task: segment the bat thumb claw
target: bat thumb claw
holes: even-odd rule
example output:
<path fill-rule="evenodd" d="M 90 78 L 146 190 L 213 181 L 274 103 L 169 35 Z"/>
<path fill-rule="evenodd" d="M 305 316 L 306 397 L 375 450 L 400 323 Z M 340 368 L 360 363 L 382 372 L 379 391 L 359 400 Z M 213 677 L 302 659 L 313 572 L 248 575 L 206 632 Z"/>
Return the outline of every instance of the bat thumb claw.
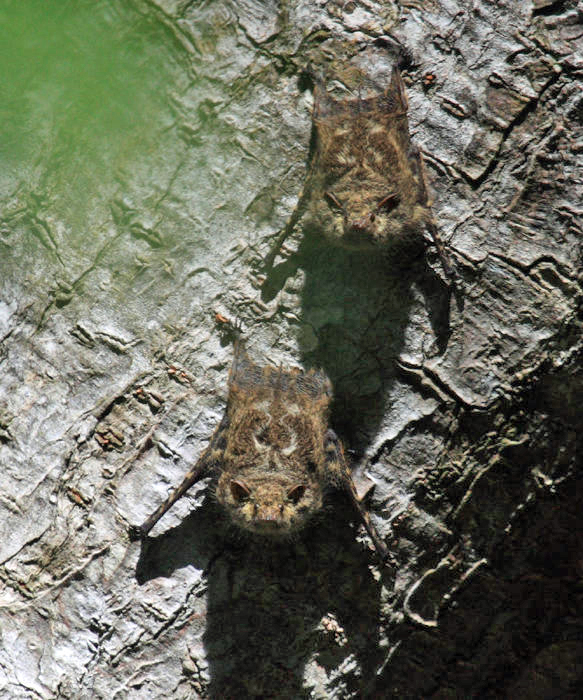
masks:
<path fill-rule="evenodd" d="M 128 533 L 130 541 L 134 541 L 143 540 L 146 536 L 141 527 L 142 526 L 135 526 L 133 525 L 128 528 Z"/>

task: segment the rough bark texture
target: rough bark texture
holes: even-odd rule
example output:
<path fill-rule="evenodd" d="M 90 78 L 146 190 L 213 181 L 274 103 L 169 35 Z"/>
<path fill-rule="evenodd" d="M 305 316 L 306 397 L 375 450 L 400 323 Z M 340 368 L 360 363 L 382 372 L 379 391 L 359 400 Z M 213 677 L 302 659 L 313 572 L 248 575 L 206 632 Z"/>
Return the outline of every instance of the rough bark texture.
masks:
<path fill-rule="evenodd" d="M 581 245 L 583 118 L 583 9 L 574 1 L 288 2 L 158 0 L 131 6 L 149 26 L 144 52 L 162 56 L 161 98 L 146 142 L 131 159 L 78 161 L 89 205 L 83 218 L 48 133 L 40 133 L 31 160 L 2 182 L 0 354 L 0 698 L 358 698 L 577 698 L 583 693 L 583 490 L 577 458 L 582 436 Z M 215 324 L 214 311 L 242 321 L 255 359 L 325 368 L 337 391 L 332 422 L 376 485 L 371 502 L 372 519 L 391 546 L 395 564 L 380 568 L 366 536 L 348 520 L 349 506 L 340 500 L 299 540 L 279 547 L 233 537 L 202 484 L 165 516 L 144 546 L 127 541 L 127 525 L 141 522 L 164 498 L 200 453 L 223 412 L 232 349 Z M 381 83 L 397 56 L 395 38 L 406 47 L 411 130 L 426 157 L 437 223 L 462 282 L 460 299 L 450 298 L 438 274 L 440 261 L 407 264 L 323 249 L 299 239 L 289 242 L 286 256 L 298 248 L 299 267 L 281 261 L 266 286 L 259 264 L 292 211 L 302 184 L 309 150 L 311 86 L 307 66 L 325 68 L 348 59 Z"/>

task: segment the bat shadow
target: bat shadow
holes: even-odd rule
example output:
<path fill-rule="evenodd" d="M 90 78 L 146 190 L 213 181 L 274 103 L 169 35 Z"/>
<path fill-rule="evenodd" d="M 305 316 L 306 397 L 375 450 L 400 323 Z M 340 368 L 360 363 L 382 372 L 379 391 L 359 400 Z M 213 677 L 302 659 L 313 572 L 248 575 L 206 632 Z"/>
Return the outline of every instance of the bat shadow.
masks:
<path fill-rule="evenodd" d="M 340 667 L 350 670 L 342 672 L 342 682 L 350 696 L 362 694 L 364 679 L 372 679 L 382 656 L 379 646 L 379 625 L 381 582 L 373 576 L 370 566 L 375 555 L 365 542 L 356 540 L 350 504 L 340 495 L 334 497 L 320 519 L 294 539 L 284 541 L 238 535 L 226 523 L 218 505 L 209 497 L 178 526 L 157 537 L 144 539 L 136 573 L 140 584 L 155 577 L 171 577 L 176 570 L 191 565 L 204 570 L 207 586 L 207 620 L 203 638 L 210 679 L 206 697 L 224 699 L 245 697 L 293 699 L 310 697 L 311 689 Z M 391 570 L 385 569 L 382 576 L 392 576 Z"/>
<path fill-rule="evenodd" d="M 449 313 L 451 294 L 449 288 L 428 266 L 425 257 L 423 241 L 398 250 L 373 253 L 333 248 L 315 234 L 304 235 L 297 253 L 270 270 L 262 288 L 262 300 L 270 301 L 299 268 L 303 270 L 305 279 L 301 295 L 301 358 L 305 367 L 323 368 L 333 383 L 332 424 L 347 446 L 361 454 L 376 436 L 387 411 L 387 398 L 402 375 L 396 361 L 405 347 L 413 346 L 414 352 L 443 354 L 450 334 Z M 428 326 L 426 331 L 412 332 L 423 325 Z"/>

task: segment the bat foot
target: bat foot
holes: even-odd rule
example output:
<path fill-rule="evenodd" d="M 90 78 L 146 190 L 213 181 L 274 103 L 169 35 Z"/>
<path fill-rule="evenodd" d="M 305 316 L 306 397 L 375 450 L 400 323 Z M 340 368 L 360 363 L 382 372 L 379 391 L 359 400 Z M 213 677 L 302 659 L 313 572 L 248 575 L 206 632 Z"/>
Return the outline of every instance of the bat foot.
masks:
<path fill-rule="evenodd" d="M 383 542 L 376 542 L 375 547 L 382 564 L 386 564 L 391 558 L 391 553 Z"/>
<path fill-rule="evenodd" d="M 135 541 L 142 540 L 146 537 L 146 533 L 143 530 L 141 526 L 132 525 L 128 529 L 128 533 L 130 541 Z"/>
<path fill-rule="evenodd" d="M 376 483 L 374 479 L 366 473 L 364 469 L 359 465 L 352 473 L 352 478 L 356 492 L 357 497 L 359 502 L 364 504 L 369 499 L 370 499 L 376 487 Z"/>

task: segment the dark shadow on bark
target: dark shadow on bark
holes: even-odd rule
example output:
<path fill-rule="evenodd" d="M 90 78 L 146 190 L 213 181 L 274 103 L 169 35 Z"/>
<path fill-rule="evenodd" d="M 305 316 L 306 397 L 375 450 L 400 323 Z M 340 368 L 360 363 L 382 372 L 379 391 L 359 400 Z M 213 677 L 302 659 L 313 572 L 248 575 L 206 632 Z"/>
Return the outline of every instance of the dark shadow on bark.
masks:
<path fill-rule="evenodd" d="M 444 353 L 449 336 L 449 321 L 450 291 L 426 263 L 422 239 L 417 245 L 389 252 L 365 253 L 332 248 L 311 232 L 304 237 L 297 253 L 271 270 L 263 286 L 262 299 L 269 301 L 282 289 L 287 279 L 300 268 L 306 273 L 302 295 L 302 362 L 304 366 L 324 369 L 333 383 L 334 401 L 332 408 L 332 424 L 350 447 L 358 452 L 364 451 L 377 432 L 386 410 L 386 397 L 398 371 L 395 362 L 404 344 L 404 335 L 415 300 L 412 285 L 417 282 L 436 340 L 436 352 Z"/>
<path fill-rule="evenodd" d="M 381 582 L 374 579 L 369 568 L 376 554 L 356 540 L 349 505 L 340 494 L 332 498 L 322 517 L 294 540 L 278 542 L 246 536 L 228 527 L 219 508 L 209 497 L 178 526 L 160 536 L 144 540 L 135 576 L 140 583 L 156 577 L 170 577 L 181 567 L 193 565 L 206 570 L 208 611 L 204 642 L 210 667 L 209 698 L 308 698 L 309 692 L 303 688 L 304 667 L 312 658 L 330 672 L 354 656 L 365 678 L 372 676 L 381 659 L 378 644 Z M 385 569 L 384 574 L 389 577 L 392 571 Z"/>
<path fill-rule="evenodd" d="M 404 638 L 398 657 L 375 681 L 370 697 L 397 698 L 440 697 L 447 695 L 468 698 L 516 698 L 520 700 L 546 700 L 552 698 L 580 699 L 583 686 L 581 596 L 579 571 L 582 545 L 580 515 L 583 504 L 583 488 L 576 470 L 571 467 L 554 493 L 542 493 L 515 519 L 509 537 L 502 538 L 487 565 L 458 592 L 455 605 L 444 608 L 440 614 L 438 628 L 431 630 L 411 627 L 411 633 Z M 423 649 L 423 667 L 419 663 L 419 652 Z"/>
<path fill-rule="evenodd" d="M 207 568 L 209 563 L 223 547 L 227 528 L 222 511 L 208 495 L 200 507 L 196 508 L 177 526 L 156 537 L 146 537 L 141 543 L 140 555 L 136 568 L 136 579 L 140 585 L 154 578 L 161 577 L 171 577 L 176 570 L 191 565 L 201 569 Z"/>

